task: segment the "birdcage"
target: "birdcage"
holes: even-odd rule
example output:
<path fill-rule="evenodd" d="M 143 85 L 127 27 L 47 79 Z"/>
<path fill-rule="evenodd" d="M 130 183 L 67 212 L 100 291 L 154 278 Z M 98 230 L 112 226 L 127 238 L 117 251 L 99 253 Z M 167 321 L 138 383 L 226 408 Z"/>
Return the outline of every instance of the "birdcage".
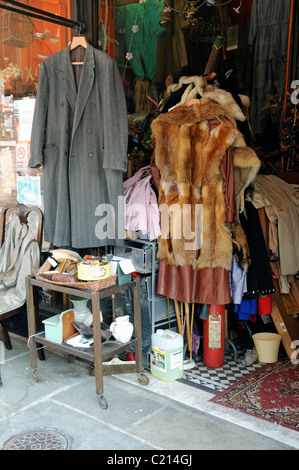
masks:
<path fill-rule="evenodd" d="M 34 27 L 33 23 L 27 16 L 12 12 L 8 11 L 3 11 L 0 15 L 0 42 L 12 46 L 22 48 L 30 46 L 34 40 Z"/>

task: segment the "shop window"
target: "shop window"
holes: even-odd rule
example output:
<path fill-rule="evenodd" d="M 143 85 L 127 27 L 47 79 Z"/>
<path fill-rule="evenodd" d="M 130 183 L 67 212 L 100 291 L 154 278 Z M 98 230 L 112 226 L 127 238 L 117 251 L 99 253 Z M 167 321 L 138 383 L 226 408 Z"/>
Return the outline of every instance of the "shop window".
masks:
<path fill-rule="evenodd" d="M 30 145 L 31 127 L 40 68 L 42 63 L 45 58 L 66 47 L 71 37 L 71 29 L 57 24 L 3 9 L 0 9 L 0 149 L 0 208 L 7 203 L 20 203 L 37 205 L 42 208 L 42 169 L 34 170 L 27 167 L 30 156 Z M 30 0 L 22 3 L 71 20 L 71 9 L 70 0 Z"/>

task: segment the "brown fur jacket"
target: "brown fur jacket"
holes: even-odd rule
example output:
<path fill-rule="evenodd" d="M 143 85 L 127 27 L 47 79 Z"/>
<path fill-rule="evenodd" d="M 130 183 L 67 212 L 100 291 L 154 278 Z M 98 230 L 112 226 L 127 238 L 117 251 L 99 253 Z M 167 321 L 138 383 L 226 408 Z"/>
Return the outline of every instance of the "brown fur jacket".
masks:
<path fill-rule="evenodd" d="M 209 94 L 200 100 L 193 100 L 192 105 L 184 104 L 176 107 L 168 112 L 157 117 L 151 125 L 155 144 L 155 162 L 160 172 L 159 205 L 161 216 L 161 235 L 158 246 L 158 258 L 164 260 L 169 264 L 178 266 L 191 265 L 195 269 L 222 267 L 229 270 L 232 262 L 232 243 L 231 228 L 224 223 L 226 204 L 222 189 L 223 178 L 220 168 L 220 163 L 228 148 L 232 147 L 234 168 L 235 192 L 237 214 L 243 210 L 244 189 L 254 180 L 261 164 L 253 150 L 246 146 L 243 137 L 237 128 L 235 119 L 246 120 L 245 116 L 230 94 L 221 90 L 209 90 Z M 209 122 L 216 119 L 220 122 L 218 126 L 210 130 Z"/>

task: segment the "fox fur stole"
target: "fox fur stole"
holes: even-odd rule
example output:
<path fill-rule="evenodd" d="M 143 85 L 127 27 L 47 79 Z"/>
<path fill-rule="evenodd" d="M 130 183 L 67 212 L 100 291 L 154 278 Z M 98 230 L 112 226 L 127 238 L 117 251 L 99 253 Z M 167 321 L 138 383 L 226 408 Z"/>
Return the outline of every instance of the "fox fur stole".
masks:
<path fill-rule="evenodd" d="M 228 148 L 232 147 L 234 168 L 235 193 L 237 216 L 243 210 L 245 189 L 254 179 L 260 167 L 260 161 L 253 150 L 246 146 L 243 136 L 238 130 L 235 119 L 247 119 L 229 92 L 219 90 L 209 90 L 208 95 L 198 100 L 193 100 L 191 105 L 182 104 L 159 116 L 152 122 L 152 129 L 155 145 L 155 162 L 160 172 L 159 205 L 161 220 L 161 235 L 159 239 L 157 257 L 169 264 L 179 266 L 192 265 L 193 269 L 198 270 L 207 267 L 213 268 L 220 267 L 230 270 L 232 261 L 232 239 L 231 228 L 225 224 L 225 214 L 226 204 L 222 189 L 223 181 L 220 163 Z M 220 124 L 210 131 L 209 121 L 216 118 Z"/>

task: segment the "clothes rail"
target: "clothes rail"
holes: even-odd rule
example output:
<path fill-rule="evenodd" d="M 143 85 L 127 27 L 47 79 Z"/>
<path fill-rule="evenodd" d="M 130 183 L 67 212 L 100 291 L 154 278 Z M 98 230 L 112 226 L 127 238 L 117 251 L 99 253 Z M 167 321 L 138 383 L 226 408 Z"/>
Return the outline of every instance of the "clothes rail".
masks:
<path fill-rule="evenodd" d="M 73 28 L 81 34 L 86 31 L 86 25 L 81 22 L 73 20 L 41 10 L 37 8 L 32 7 L 13 0 L 7 0 L 6 4 L 0 3 L 0 8 L 1 8 L 17 13 L 46 21 L 52 22 L 59 25 L 66 27 Z M 15 8 L 9 5 L 13 5 L 20 8 Z"/>

